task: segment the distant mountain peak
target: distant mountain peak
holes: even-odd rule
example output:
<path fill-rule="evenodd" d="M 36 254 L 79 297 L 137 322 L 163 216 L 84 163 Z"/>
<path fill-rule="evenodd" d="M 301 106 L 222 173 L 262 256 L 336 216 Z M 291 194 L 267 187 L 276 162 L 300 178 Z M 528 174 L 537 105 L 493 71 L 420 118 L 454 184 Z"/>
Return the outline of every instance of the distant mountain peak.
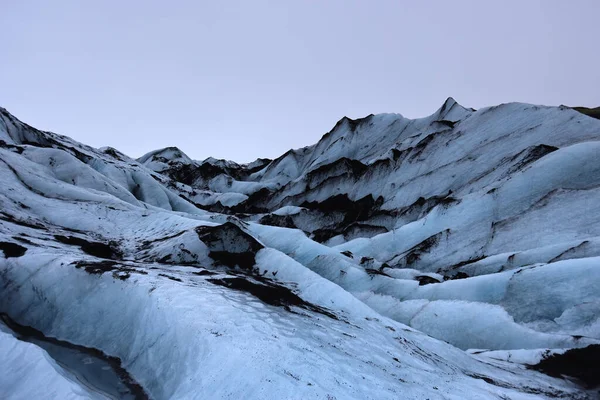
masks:
<path fill-rule="evenodd" d="M 454 121 L 462 119 L 474 111 L 472 109 L 468 109 L 459 104 L 453 97 L 448 97 L 441 106 L 432 116 L 433 117 L 438 120 L 447 120 Z"/>
<path fill-rule="evenodd" d="M 173 146 L 170 146 L 149 152 L 137 159 L 137 161 L 154 170 L 159 171 L 166 169 L 170 164 L 181 164 L 188 165 L 193 164 L 193 160 L 177 147 Z"/>

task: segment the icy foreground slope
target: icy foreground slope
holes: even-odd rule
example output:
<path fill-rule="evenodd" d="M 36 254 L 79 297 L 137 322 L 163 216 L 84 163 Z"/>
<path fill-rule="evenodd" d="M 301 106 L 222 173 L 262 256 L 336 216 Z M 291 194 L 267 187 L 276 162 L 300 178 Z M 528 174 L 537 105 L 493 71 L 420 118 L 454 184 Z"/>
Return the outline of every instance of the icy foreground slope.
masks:
<path fill-rule="evenodd" d="M 2 360 L 4 367 L 0 376 L 0 386 L 5 394 L 15 394 L 24 399 L 50 398 L 70 400 L 71 399 L 94 398 L 92 394 L 79 385 L 66 378 L 64 370 L 58 365 L 38 346 L 20 341 L 14 337 L 8 328 L 0 322 L 0 352 L 3 356 Z"/>
<path fill-rule="evenodd" d="M 318 144 L 289 152 L 275 160 L 260 159 L 246 166 L 223 160 L 193 161 L 177 148 L 160 149 L 135 160 L 111 148 L 94 149 L 59 135 L 38 131 L 0 109 L 0 310 L 22 325 L 32 326 L 50 337 L 99 350 L 122 361 L 122 366 L 141 384 L 150 398 L 373 398 L 594 398 L 579 382 L 550 377 L 526 368 L 523 360 L 539 360 L 545 348 L 557 353 L 600 343 L 600 197 L 600 122 L 569 109 L 510 104 L 477 111 L 466 109 L 450 99 L 431 117 L 411 121 L 399 115 L 378 115 L 355 121 L 344 118 Z M 96 396 L 51 362 L 41 351 L 5 332 L 0 337 L 0 348 L 22 349 L 39 368 L 26 370 L 3 360 L 1 372 L 11 381 L 39 376 L 68 398 Z M 31 387 L 2 385 L 2 397 L 27 398 Z M 459 349 L 487 349 L 474 356 Z"/>

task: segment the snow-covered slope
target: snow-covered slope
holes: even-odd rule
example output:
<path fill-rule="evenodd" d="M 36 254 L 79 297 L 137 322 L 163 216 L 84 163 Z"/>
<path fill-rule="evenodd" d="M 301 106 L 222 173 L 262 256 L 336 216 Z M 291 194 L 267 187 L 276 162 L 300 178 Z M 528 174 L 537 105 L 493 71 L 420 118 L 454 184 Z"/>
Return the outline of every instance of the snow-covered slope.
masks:
<path fill-rule="evenodd" d="M 554 378 L 528 368 L 523 364 L 538 362 L 544 354 L 568 354 L 568 349 L 587 348 L 583 354 L 595 354 L 600 334 L 600 122 L 567 107 L 545 107 L 512 103 L 475 111 L 449 99 L 431 116 L 413 121 L 398 115 L 372 115 L 360 120 L 343 119 L 315 145 L 291 151 L 274 160 L 261 159 L 246 165 L 211 158 L 196 162 L 176 148 L 161 149 L 134 160 L 112 148 L 95 149 L 59 135 L 34 129 L 0 108 L 0 312 L 51 337 L 115 356 L 151 399 L 210 398 L 374 398 L 593 398 L 593 382 Z M 1 363 L 6 381 L 24 380 L 39 375 L 53 385 L 47 397 L 97 397 L 32 343 L 23 343 L 7 331 L 0 334 L 0 344 L 17 361 Z M 38 392 L 25 384 L 0 387 L 1 397 L 24 398 Z"/>

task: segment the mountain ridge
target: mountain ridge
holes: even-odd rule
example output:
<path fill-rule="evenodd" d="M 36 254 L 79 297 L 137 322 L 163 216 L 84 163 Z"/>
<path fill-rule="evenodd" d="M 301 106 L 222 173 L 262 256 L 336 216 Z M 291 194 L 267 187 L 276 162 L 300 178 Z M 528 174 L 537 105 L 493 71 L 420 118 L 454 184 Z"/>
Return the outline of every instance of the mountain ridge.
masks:
<path fill-rule="evenodd" d="M 0 311 L 19 324 L 32 327 L 49 337 L 100 351 L 119 361 L 151 398 L 261 398 L 274 396 L 310 398 L 445 398 L 594 398 L 595 393 L 571 380 L 547 376 L 524 367 L 576 350 L 592 355 L 600 341 L 600 122 L 569 108 L 512 103 L 476 110 L 464 108 L 449 97 L 433 115 L 411 121 L 398 114 L 379 114 L 356 120 L 342 118 L 317 144 L 286 152 L 275 160 L 261 159 L 245 164 L 210 158 L 197 162 L 175 147 L 157 149 L 135 160 L 110 147 L 95 149 L 58 134 L 36 130 L 0 108 L 0 250 Z M 0 324 L 0 346 L 21 351 L 45 368 L 21 372 L 4 364 L 5 376 L 48 380 L 48 387 L 67 398 L 94 398 L 94 394 L 55 377 L 66 375 L 44 360 L 39 348 L 23 346 L 16 334 Z M 11 357 L 25 370 L 27 358 Z M 29 389 L 17 385 L 16 395 Z"/>

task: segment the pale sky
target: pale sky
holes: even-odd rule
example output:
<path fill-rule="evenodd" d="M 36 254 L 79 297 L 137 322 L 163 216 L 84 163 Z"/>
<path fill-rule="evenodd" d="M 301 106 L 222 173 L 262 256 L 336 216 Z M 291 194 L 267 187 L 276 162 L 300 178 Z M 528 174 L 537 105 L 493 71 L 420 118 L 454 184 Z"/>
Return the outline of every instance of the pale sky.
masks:
<path fill-rule="evenodd" d="M 411 118 L 432 114 L 449 95 L 465 106 L 477 108 L 512 101 L 551 105 L 600 106 L 600 0 L 441 1 L 263 0 L 232 1 L 0 0 L 0 105 L 34 127 L 63 134 L 95 147 L 110 145 L 135 158 L 155 148 L 178 146 L 192 158 L 201 159 L 211 156 L 245 162 L 261 157 L 275 158 L 288 150 L 313 144 L 343 116 L 358 118 L 372 113 L 395 112 Z"/>

